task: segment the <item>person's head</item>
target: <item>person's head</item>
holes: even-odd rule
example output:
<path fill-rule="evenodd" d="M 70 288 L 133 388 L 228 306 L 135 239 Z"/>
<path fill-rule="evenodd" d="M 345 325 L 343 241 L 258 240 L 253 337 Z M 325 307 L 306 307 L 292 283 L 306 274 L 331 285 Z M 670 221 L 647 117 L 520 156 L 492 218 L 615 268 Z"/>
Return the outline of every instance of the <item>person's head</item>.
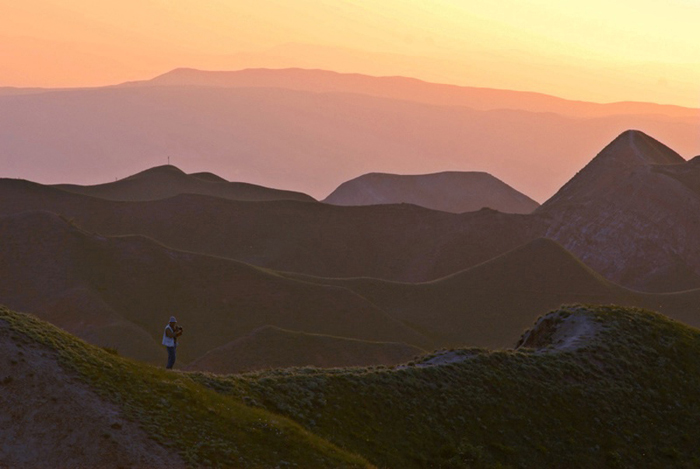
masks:
<path fill-rule="evenodd" d="M 172 326 L 175 326 L 177 323 L 177 321 L 175 317 L 171 315 L 169 323 L 171 327 Z"/>

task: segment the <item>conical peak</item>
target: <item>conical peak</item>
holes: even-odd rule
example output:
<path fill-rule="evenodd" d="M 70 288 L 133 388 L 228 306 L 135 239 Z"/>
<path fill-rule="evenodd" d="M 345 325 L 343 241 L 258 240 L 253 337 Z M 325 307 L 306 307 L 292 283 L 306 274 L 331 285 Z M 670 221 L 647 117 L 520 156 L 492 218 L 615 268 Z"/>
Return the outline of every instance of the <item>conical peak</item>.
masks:
<path fill-rule="evenodd" d="M 676 152 L 662 143 L 639 130 L 627 130 L 621 134 L 602 150 L 594 160 L 603 159 L 607 161 L 611 160 L 617 163 L 621 163 L 627 166 L 631 166 L 651 164 L 681 164 L 686 161 Z"/>
<path fill-rule="evenodd" d="M 587 165 L 551 198 L 541 206 L 539 210 L 544 211 L 561 204 L 580 203 L 598 197 L 628 178 L 633 172 L 639 168 L 652 165 L 683 165 L 685 161 L 680 155 L 670 148 L 641 131 L 637 130 L 627 130 L 621 134 L 609 144 Z"/>

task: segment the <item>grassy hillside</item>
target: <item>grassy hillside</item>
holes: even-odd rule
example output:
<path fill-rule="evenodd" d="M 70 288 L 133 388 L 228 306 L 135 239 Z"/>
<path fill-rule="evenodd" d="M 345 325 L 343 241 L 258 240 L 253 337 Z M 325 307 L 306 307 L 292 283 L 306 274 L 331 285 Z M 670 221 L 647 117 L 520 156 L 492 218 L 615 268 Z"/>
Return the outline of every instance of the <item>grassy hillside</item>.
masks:
<path fill-rule="evenodd" d="M 700 437 L 700 404 L 696 397 L 700 381 L 700 332 L 652 312 L 617 307 L 574 306 L 555 311 L 540 320 L 528 336 L 527 349 L 490 351 L 473 349 L 447 351 L 401 368 L 378 367 L 325 371 L 310 369 L 271 372 L 240 376 L 194 375 L 199 381 L 226 395 L 238 396 L 255 405 L 287 415 L 318 435 L 359 454 L 381 467 L 505 468 L 696 467 L 700 464 L 700 450 L 696 443 Z"/>
<path fill-rule="evenodd" d="M 191 363 L 186 369 L 192 371 L 207 371 L 221 374 L 246 372 L 274 368 L 283 368 L 309 366 L 324 368 L 379 365 L 393 365 L 405 362 L 426 352 L 419 348 L 402 343 L 374 342 L 287 330 L 270 326 L 257 329 L 245 336 L 213 350 Z"/>
<path fill-rule="evenodd" d="M 247 406 L 238 400 L 215 393 L 194 382 L 185 374 L 170 372 L 127 360 L 85 343 L 49 324 L 31 316 L 15 313 L 0 306 L 0 321 L 7 323 L 12 330 L 12 336 L 22 336 L 31 343 L 41 344 L 56 353 L 60 364 L 75 373 L 104 399 L 117 404 L 127 418 L 138 423 L 152 439 L 176 452 L 190 465 L 196 467 L 313 467 L 317 468 L 338 467 L 369 467 L 368 463 L 362 458 L 343 450 L 312 434 L 287 418 Z M 12 374 L 3 376 L 3 392 L 13 392 Z M 35 389 L 30 392 L 43 392 Z"/>
<path fill-rule="evenodd" d="M 0 320 L 13 330 L 3 341 L 21 336 L 55 351 L 62 366 L 76 373 L 105 399 L 118 404 L 128 418 L 140 424 L 152 439 L 176 451 L 191 465 L 242 467 L 380 467 L 403 468 L 435 467 L 450 468 L 656 468 L 660 467 L 691 468 L 700 465 L 697 389 L 700 385 L 700 331 L 647 311 L 617 307 L 569 306 L 545 315 L 525 334 L 518 350 L 455 349 L 438 352 L 402 366 L 335 369 L 291 369 L 232 376 L 171 372 L 135 363 L 87 344 L 35 318 L 0 308 Z M 13 389 L 12 379 L 3 379 L 5 389 Z"/>

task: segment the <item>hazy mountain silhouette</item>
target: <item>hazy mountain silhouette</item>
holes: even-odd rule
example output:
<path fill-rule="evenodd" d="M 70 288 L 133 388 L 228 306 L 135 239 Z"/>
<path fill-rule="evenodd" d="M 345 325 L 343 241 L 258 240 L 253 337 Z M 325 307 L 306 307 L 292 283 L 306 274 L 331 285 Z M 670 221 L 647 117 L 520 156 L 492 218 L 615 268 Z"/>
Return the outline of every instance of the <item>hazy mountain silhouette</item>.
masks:
<path fill-rule="evenodd" d="M 68 184 L 61 184 L 53 186 L 66 191 L 112 200 L 123 201 L 139 201 L 158 200 L 181 194 L 199 194 L 235 200 L 262 201 L 267 200 L 290 200 L 313 201 L 312 197 L 302 193 L 273 189 L 246 183 L 229 182 L 218 176 L 211 173 L 197 173 L 188 175 L 175 166 L 158 166 L 117 181 L 93 186 L 84 186 Z"/>
<path fill-rule="evenodd" d="M 377 341 L 414 343 L 424 347 L 429 341 L 354 293 L 342 288 L 321 286 L 293 280 L 238 262 L 168 249 L 147 238 L 131 236 L 112 238 L 91 234 L 48 212 L 26 212 L 0 218 L 0 253 L 3 263 L 0 272 L 0 303 L 19 310 L 33 313 L 93 343 L 116 348 L 124 355 L 144 360 L 161 362 L 163 353 L 160 341 L 168 317 L 175 314 L 188 332 L 180 351 L 184 363 L 267 324 L 294 330 Z"/>
<path fill-rule="evenodd" d="M 555 195 L 535 212 L 550 219 L 546 236 L 557 240 L 597 271 L 612 280 L 630 287 L 647 291 L 675 291 L 700 287 L 700 242 L 692 235 L 700 224 L 700 193 L 697 182 L 700 172 L 696 163 L 686 161 L 668 147 L 639 131 L 626 131 L 611 143 Z"/>
<path fill-rule="evenodd" d="M 613 115 L 597 117 L 570 117 L 548 112 L 507 108 L 483 110 L 449 104 L 437 105 L 403 99 L 344 92 L 325 92 L 271 88 L 151 85 L 147 86 L 60 90 L 18 96 L 0 96 L 0 161 L 6 177 L 22 177 L 49 183 L 71 183 L 87 184 L 129 176 L 147 167 L 162 164 L 170 154 L 172 162 L 188 173 L 205 169 L 228 179 L 300 191 L 322 199 L 342 182 L 369 172 L 421 174 L 450 170 L 463 171 L 482 170 L 508 182 L 539 202 L 549 197 L 615 135 L 629 128 L 639 128 L 670 143 L 682 154 L 697 154 L 697 118 L 642 114 Z"/>
<path fill-rule="evenodd" d="M 489 208 L 507 213 L 530 213 L 538 207 L 538 203 L 487 173 L 473 172 L 444 172 L 435 174 L 419 175 L 398 175 L 378 173 L 372 173 L 364 175 L 342 184 L 322 202 L 337 205 L 368 205 L 408 203 L 432 209 L 456 213 L 460 213 Z"/>
<path fill-rule="evenodd" d="M 270 326 L 254 330 L 247 335 L 209 352 L 186 367 L 187 371 L 203 371 L 226 374 L 260 370 L 307 366 L 323 368 L 381 365 L 394 365 L 406 362 L 412 358 L 426 352 L 419 348 L 402 343 L 373 342 L 286 330 Z"/>
<path fill-rule="evenodd" d="M 249 69 L 234 71 L 207 71 L 188 68 L 178 68 L 149 80 L 127 83 L 121 86 L 203 86 L 226 87 L 265 87 L 329 93 L 334 92 L 354 93 L 440 105 L 458 105 L 480 110 L 515 109 L 537 112 L 548 112 L 574 117 L 598 117 L 625 114 L 665 115 L 670 117 L 693 118 L 700 116 L 700 109 L 640 102 L 623 102 L 604 104 L 568 100 L 540 93 L 440 84 L 402 76 L 378 77 L 360 74 L 340 73 L 331 71 L 294 68 L 280 69 Z"/>
<path fill-rule="evenodd" d="M 0 87 L 0 96 L 14 96 L 19 95 L 38 94 L 46 92 L 53 91 L 53 90 L 49 88 L 27 87 Z"/>

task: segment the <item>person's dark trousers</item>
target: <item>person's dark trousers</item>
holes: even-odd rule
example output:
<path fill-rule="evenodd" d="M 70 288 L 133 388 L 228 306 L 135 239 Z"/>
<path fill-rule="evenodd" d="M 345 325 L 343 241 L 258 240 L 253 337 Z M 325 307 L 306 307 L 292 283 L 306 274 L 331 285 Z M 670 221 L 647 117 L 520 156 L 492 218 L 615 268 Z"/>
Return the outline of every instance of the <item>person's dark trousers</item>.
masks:
<path fill-rule="evenodd" d="M 166 368 L 168 369 L 172 369 L 175 363 L 176 359 L 176 346 L 171 346 L 173 347 L 166 347 L 168 352 L 168 360 Z"/>

